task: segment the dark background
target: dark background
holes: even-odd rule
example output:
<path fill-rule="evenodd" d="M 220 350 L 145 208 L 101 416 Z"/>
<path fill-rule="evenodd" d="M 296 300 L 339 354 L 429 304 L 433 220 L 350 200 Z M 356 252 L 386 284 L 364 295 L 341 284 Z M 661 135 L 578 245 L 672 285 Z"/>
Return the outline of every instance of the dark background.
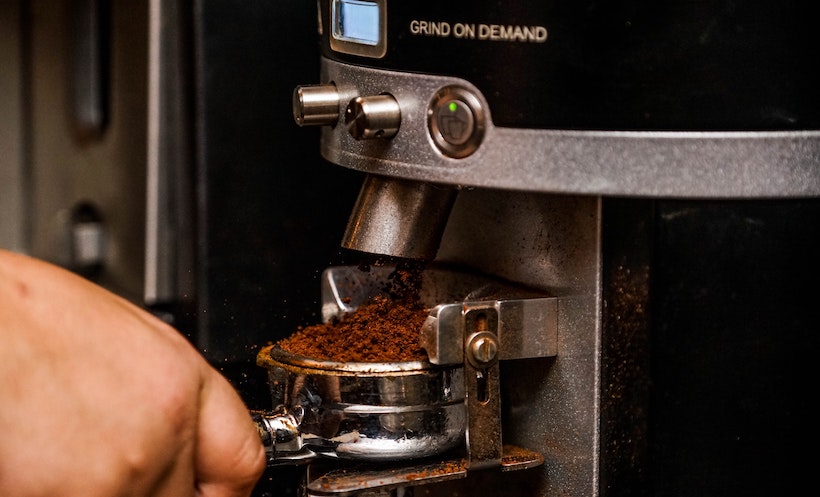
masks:
<path fill-rule="evenodd" d="M 298 128 L 292 117 L 291 96 L 296 85 L 319 83 L 315 9 L 303 2 L 287 2 L 203 0 L 195 2 L 193 34 L 194 66 L 196 93 L 196 157 L 199 272 L 198 279 L 197 340 L 207 357 L 225 370 L 253 365 L 258 347 L 289 335 L 300 324 L 312 324 L 320 320 L 319 277 L 324 268 L 342 260 L 340 241 L 362 180 L 359 173 L 326 163 L 319 155 L 319 128 Z M 253 396 L 248 399 L 252 406 L 264 401 Z"/>
<path fill-rule="evenodd" d="M 319 83 L 319 57 L 315 6 L 307 1 L 261 1 L 195 0 L 192 48 L 195 91 L 196 155 L 198 245 L 197 306 L 193 337 L 210 361 L 234 384 L 250 409 L 271 409 L 266 370 L 255 363 L 259 347 L 291 334 L 299 326 L 320 321 L 320 274 L 326 266 L 356 261 L 340 249 L 341 239 L 362 179 L 359 173 L 326 163 L 320 156 L 318 128 L 298 128 L 293 119 L 291 100 L 296 85 Z M 295 495 L 303 468 L 268 469 L 253 495 Z"/>
<path fill-rule="evenodd" d="M 390 2 L 388 23 L 389 41 L 385 58 L 372 59 L 330 52 L 326 26 L 324 52 L 330 58 L 383 68 L 450 75 L 466 79 L 478 88 L 491 106 L 494 124 L 501 126 L 564 129 L 677 130 L 752 130 L 820 128 L 820 99 L 816 90 L 820 82 L 820 73 L 814 67 L 820 42 L 816 27 L 820 5 L 803 0 L 663 0 L 549 0 L 531 1 L 453 0 L 418 2 Z M 411 34 L 409 25 L 414 20 L 451 23 L 545 26 L 549 34 L 545 43 L 515 43 Z"/>

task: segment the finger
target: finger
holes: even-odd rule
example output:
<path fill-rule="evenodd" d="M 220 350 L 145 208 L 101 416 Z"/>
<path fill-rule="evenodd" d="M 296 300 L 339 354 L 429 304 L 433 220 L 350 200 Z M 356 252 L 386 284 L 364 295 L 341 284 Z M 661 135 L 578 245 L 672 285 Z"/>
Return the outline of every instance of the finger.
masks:
<path fill-rule="evenodd" d="M 258 432 L 252 421 L 249 411 L 231 385 L 215 371 L 209 370 L 202 390 L 200 416 L 198 426 L 196 466 L 196 473 L 198 494 L 204 497 L 244 497 L 249 495 L 266 467 L 266 461 L 264 451 Z"/>

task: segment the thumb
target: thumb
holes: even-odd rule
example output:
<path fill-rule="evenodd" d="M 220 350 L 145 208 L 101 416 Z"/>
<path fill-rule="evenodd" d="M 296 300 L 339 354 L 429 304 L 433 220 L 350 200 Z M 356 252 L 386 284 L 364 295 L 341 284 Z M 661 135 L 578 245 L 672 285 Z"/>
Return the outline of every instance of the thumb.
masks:
<path fill-rule="evenodd" d="M 198 495 L 204 497 L 247 497 L 266 467 L 265 453 L 257 430 L 253 422 L 249 411 L 237 393 L 226 379 L 213 370 L 209 370 L 209 374 L 205 379 L 200 398 L 201 402 L 198 427 L 195 467 Z"/>

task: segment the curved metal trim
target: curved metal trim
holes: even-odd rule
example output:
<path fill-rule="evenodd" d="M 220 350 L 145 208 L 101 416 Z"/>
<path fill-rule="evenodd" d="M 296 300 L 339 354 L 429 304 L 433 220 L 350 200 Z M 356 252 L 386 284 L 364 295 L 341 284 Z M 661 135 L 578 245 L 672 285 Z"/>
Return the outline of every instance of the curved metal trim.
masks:
<path fill-rule="evenodd" d="M 820 130 L 792 131 L 603 131 L 500 128 L 492 124 L 492 113 L 478 89 L 466 81 L 449 77 L 396 72 L 348 65 L 327 59 L 322 59 L 322 81 L 334 81 L 344 101 L 357 96 L 390 92 L 400 104 L 403 118 L 401 130 L 388 142 L 377 140 L 356 141 L 343 129 L 324 128 L 322 132 L 322 155 L 331 162 L 364 172 L 451 185 L 559 193 L 656 197 L 711 198 L 811 197 L 820 195 Z M 436 92 L 448 85 L 458 85 L 473 92 L 488 112 L 484 139 L 474 154 L 461 159 L 446 157 L 434 145 L 427 126 L 427 109 Z"/>

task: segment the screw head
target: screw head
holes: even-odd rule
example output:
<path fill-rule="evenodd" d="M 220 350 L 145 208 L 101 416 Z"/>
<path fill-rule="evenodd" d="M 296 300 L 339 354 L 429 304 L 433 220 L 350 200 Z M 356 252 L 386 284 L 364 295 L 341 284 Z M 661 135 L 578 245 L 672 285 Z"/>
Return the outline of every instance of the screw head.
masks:
<path fill-rule="evenodd" d="M 498 352 L 498 345 L 496 339 L 492 334 L 487 333 L 475 336 L 470 344 L 469 349 L 473 359 L 480 364 L 488 364 L 492 362 L 496 359 Z"/>

